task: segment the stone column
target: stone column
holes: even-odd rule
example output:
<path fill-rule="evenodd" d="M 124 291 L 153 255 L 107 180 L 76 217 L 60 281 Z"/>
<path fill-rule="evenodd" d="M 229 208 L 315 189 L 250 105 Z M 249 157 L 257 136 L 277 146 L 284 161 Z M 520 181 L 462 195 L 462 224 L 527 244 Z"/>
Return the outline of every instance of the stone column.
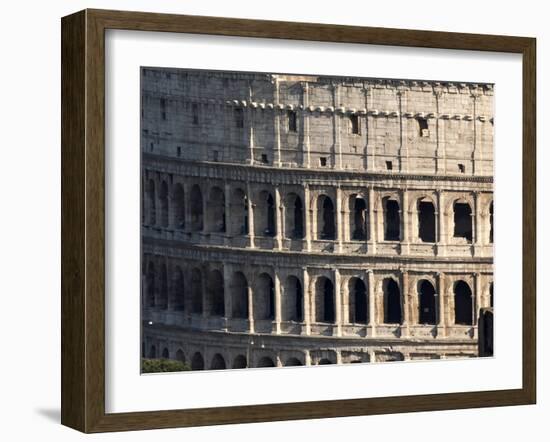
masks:
<path fill-rule="evenodd" d="M 333 103 L 335 109 L 333 113 L 333 126 L 334 148 L 334 160 L 333 167 L 339 170 L 343 169 L 342 168 L 341 136 L 340 133 L 341 129 L 340 124 L 341 119 L 340 115 L 337 110 L 339 106 L 340 97 L 338 85 L 335 84 L 332 86 L 333 90 Z"/>
<path fill-rule="evenodd" d="M 276 269 L 273 270 L 274 278 L 274 298 L 275 303 L 274 308 L 274 324 L 273 331 L 277 334 L 281 334 L 281 288 L 280 279 L 278 273 Z"/>
<path fill-rule="evenodd" d="M 283 219 L 283 213 L 284 208 L 282 204 L 280 193 L 279 186 L 275 186 L 275 228 L 276 232 L 275 239 L 275 245 L 278 250 L 282 250 L 282 241 Z"/>
<path fill-rule="evenodd" d="M 309 350 L 305 350 L 304 353 L 304 361 L 306 366 L 310 366 L 311 364 L 311 354 Z"/>
<path fill-rule="evenodd" d="M 442 194 L 439 190 L 437 193 L 437 224 L 438 228 L 437 247 L 437 255 L 441 256 L 445 254 L 446 238 L 446 231 L 445 227 L 446 217 L 446 213 L 444 207 L 444 199 Z"/>
<path fill-rule="evenodd" d="M 474 275 L 474 287 L 472 303 L 472 324 L 477 326 L 478 322 L 478 314 L 481 303 L 482 288 L 481 287 L 481 276 L 477 271 Z"/>
<path fill-rule="evenodd" d="M 207 279 L 208 273 L 208 269 L 206 265 L 202 265 L 201 268 L 201 280 L 202 302 L 202 316 L 203 328 L 206 324 L 208 319 L 209 314 L 210 306 L 208 302 L 208 284 Z"/>
<path fill-rule="evenodd" d="M 401 254 L 409 255 L 410 249 L 410 230 L 411 218 L 409 209 L 408 194 L 408 189 L 404 188 L 402 192 L 402 206 L 403 206 L 401 211 L 402 215 L 402 224 L 403 228 L 402 237 L 402 243 Z"/>
<path fill-rule="evenodd" d="M 208 216 L 207 217 L 208 209 L 209 197 L 208 186 L 201 184 L 200 186 L 202 197 L 202 230 L 201 230 L 203 233 L 208 231 L 209 226 L 207 226 Z M 206 190 L 205 192 L 205 188 L 206 186 Z"/>
<path fill-rule="evenodd" d="M 182 185 L 184 194 L 184 230 L 186 231 L 190 231 L 191 225 L 190 202 L 190 188 L 188 183 L 183 181 Z"/>
<path fill-rule="evenodd" d="M 311 301 L 310 286 L 309 275 L 307 267 L 302 267 L 303 275 L 303 314 L 305 334 L 307 335 L 311 335 L 311 310 L 310 312 Z"/>
<path fill-rule="evenodd" d="M 250 183 L 247 183 L 247 191 L 246 189 L 247 195 L 248 225 L 249 247 L 254 249 L 255 245 L 254 238 L 255 240 L 254 227 L 254 212 L 252 200 L 252 192 L 251 188 Z"/>
<path fill-rule="evenodd" d="M 340 349 L 335 351 L 336 355 L 336 364 L 342 364 L 342 358 Z"/>
<path fill-rule="evenodd" d="M 375 194 L 374 187 L 370 186 L 368 190 L 368 202 L 369 206 L 368 215 L 369 219 L 368 223 L 369 229 L 369 243 L 368 243 L 371 255 L 376 253 L 376 223 L 375 200 Z"/>
<path fill-rule="evenodd" d="M 253 290 L 252 288 L 254 280 L 253 281 L 252 275 L 249 270 L 246 275 L 248 283 L 247 291 L 248 311 L 248 315 L 249 333 L 254 333 L 255 329 L 254 328 L 254 311 L 253 294 Z"/>
<path fill-rule="evenodd" d="M 308 184 L 304 184 L 304 224 L 306 245 L 307 251 L 311 251 L 312 226 L 311 219 L 312 215 L 310 205 L 310 192 Z"/>
<path fill-rule="evenodd" d="M 437 292 L 438 298 L 437 319 L 437 334 L 444 337 L 446 334 L 446 328 L 447 324 L 446 315 L 446 308 L 445 289 L 446 291 L 445 282 L 445 274 L 438 271 L 437 276 Z"/>
<path fill-rule="evenodd" d="M 224 191 L 224 200 L 225 206 L 224 211 L 225 234 L 226 238 L 226 245 L 227 243 L 227 237 L 231 236 L 232 231 L 231 230 L 231 185 L 226 181 Z"/>
<path fill-rule="evenodd" d="M 279 80 L 275 78 L 274 83 L 275 88 L 274 93 L 274 131 L 275 148 L 274 161 L 274 165 L 277 167 L 281 167 L 281 137 L 280 133 L 281 121 L 281 112 L 278 108 L 278 104 L 280 103 L 279 84 Z"/>
<path fill-rule="evenodd" d="M 342 192 L 340 187 L 336 187 L 336 227 L 337 245 L 337 249 L 338 253 L 342 253 L 343 249 L 343 239 L 342 210 Z"/>
<path fill-rule="evenodd" d="M 474 246 L 474 255 L 478 256 L 481 249 L 483 240 L 482 231 L 482 224 L 481 219 L 482 219 L 480 199 L 480 194 L 477 190 L 474 194 L 474 207 L 472 213 L 473 231 L 473 235 L 472 242 Z"/>
<path fill-rule="evenodd" d="M 410 302 L 408 290 L 409 282 L 409 276 L 407 270 L 401 269 L 401 285 L 402 307 L 402 313 L 403 317 L 402 326 L 402 335 L 408 335 L 409 331 L 410 321 Z"/>
<path fill-rule="evenodd" d="M 230 321 L 232 317 L 232 308 L 231 289 L 230 291 L 231 285 L 231 269 L 229 265 L 225 264 L 223 266 L 224 294 L 225 326 L 226 330 L 230 327 Z"/>
<path fill-rule="evenodd" d="M 250 106 L 250 102 L 252 101 L 252 83 L 250 80 L 249 87 L 248 108 L 243 108 L 243 114 L 244 124 L 243 133 L 245 138 L 249 138 L 247 140 L 249 151 L 249 161 L 251 165 L 254 164 L 254 126 L 252 110 Z"/>
<path fill-rule="evenodd" d="M 310 126 L 309 116 L 309 112 L 307 109 L 309 106 L 309 85 L 307 81 L 302 84 L 303 90 L 303 109 L 301 113 L 302 117 L 302 131 L 303 135 L 302 150 L 302 166 L 305 168 L 310 168 L 311 163 L 310 152 L 310 134 L 309 130 Z"/>
<path fill-rule="evenodd" d="M 334 269 L 334 293 L 335 315 L 336 335 L 341 337 L 342 333 L 342 307 L 341 284 L 341 280 L 340 273 L 338 269 Z"/>
<path fill-rule="evenodd" d="M 377 321 L 376 314 L 377 316 L 376 306 L 375 283 L 373 271 L 370 269 L 366 271 L 368 284 L 367 286 L 368 294 L 368 306 L 369 310 L 368 323 L 371 329 L 371 337 L 376 337 L 376 329 Z"/>

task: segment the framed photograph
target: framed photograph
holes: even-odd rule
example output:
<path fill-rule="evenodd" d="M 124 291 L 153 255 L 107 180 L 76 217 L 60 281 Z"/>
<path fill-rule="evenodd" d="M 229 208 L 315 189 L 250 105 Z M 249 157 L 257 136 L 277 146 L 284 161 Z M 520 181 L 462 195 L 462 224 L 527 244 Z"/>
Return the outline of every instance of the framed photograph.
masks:
<path fill-rule="evenodd" d="M 62 423 L 84 433 L 528 404 L 536 401 L 535 299 L 536 279 L 535 38 L 97 10 L 87 10 L 62 18 Z"/>

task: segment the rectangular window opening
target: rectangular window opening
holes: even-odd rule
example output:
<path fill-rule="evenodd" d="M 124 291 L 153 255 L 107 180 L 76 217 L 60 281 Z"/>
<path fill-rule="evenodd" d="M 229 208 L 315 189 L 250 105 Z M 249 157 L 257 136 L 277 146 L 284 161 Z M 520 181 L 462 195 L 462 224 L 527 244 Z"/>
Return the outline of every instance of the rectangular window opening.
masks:
<path fill-rule="evenodd" d="M 350 115 L 350 119 L 351 131 L 352 134 L 359 134 L 360 132 L 359 128 L 360 130 L 358 115 L 352 114 L 354 115 Z"/>
<path fill-rule="evenodd" d="M 288 123 L 288 131 L 291 132 L 297 132 L 297 118 L 296 111 L 292 110 L 288 110 L 290 111 L 287 111 Z"/>
<path fill-rule="evenodd" d="M 192 121 L 193 125 L 198 125 L 199 123 L 199 115 L 198 104 L 194 103 L 192 105 Z"/>
<path fill-rule="evenodd" d="M 460 173 L 465 173 L 466 169 L 464 164 L 458 164 L 458 168 Z"/>
<path fill-rule="evenodd" d="M 320 157 L 319 162 L 320 166 L 325 167 L 327 164 L 327 158 L 325 157 Z"/>
<path fill-rule="evenodd" d="M 393 166 L 392 161 L 386 161 L 386 169 L 388 170 L 392 170 L 393 168 Z"/>
<path fill-rule="evenodd" d="M 181 155 L 181 146 L 177 146 L 177 156 L 180 157 Z"/>
<path fill-rule="evenodd" d="M 235 126 L 238 128 L 243 128 L 244 126 L 244 112 L 242 108 L 235 108 L 234 111 L 234 116 Z"/>
<path fill-rule="evenodd" d="M 267 154 L 261 154 L 261 162 L 265 164 L 268 164 L 269 161 L 268 160 Z"/>
<path fill-rule="evenodd" d="M 426 118 L 423 118 L 419 117 L 417 119 L 419 127 L 419 133 L 420 137 L 429 137 L 430 132 L 429 134 L 428 122 Z"/>

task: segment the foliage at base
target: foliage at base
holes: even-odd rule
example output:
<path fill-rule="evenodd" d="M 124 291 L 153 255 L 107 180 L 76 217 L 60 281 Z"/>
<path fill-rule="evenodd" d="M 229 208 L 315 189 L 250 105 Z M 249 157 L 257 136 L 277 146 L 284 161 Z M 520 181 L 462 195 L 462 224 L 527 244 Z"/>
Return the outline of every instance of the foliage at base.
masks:
<path fill-rule="evenodd" d="M 148 373 L 171 372 L 189 371 L 190 369 L 189 365 L 177 360 L 161 359 L 150 359 L 142 358 L 141 363 L 141 373 Z"/>

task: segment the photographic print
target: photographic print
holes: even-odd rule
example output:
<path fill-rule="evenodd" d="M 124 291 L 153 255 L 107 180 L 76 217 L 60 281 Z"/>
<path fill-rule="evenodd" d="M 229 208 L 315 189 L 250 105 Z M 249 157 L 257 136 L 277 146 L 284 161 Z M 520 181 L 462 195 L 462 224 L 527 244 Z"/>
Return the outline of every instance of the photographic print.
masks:
<path fill-rule="evenodd" d="M 447 359 L 493 356 L 493 275 L 493 164 L 494 84 L 436 80 L 368 78 L 289 73 L 269 73 L 141 67 L 141 265 L 142 373 Z"/>

